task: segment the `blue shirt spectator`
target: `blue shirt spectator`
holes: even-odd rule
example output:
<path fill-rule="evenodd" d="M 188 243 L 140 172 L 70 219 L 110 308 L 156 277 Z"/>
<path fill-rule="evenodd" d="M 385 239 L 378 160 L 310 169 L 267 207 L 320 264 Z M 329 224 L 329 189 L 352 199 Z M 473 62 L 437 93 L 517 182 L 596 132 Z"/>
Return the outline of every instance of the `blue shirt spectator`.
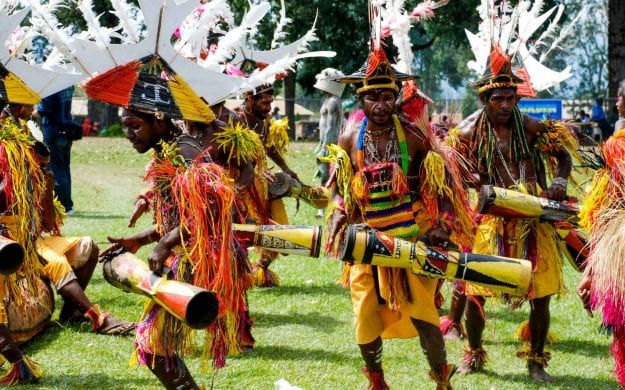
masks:
<path fill-rule="evenodd" d="M 54 174 L 55 182 L 55 191 L 60 201 L 64 207 L 67 215 L 73 215 L 73 202 L 71 198 L 71 185 L 70 160 L 72 141 L 72 134 L 78 134 L 82 135 L 82 126 L 73 120 L 71 113 L 71 106 L 74 88 L 73 86 L 65 89 L 43 99 L 37 107 L 38 114 L 41 118 L 41 126 L 44 138 L 44 142 L 51 152 L 49 167 Z"/>

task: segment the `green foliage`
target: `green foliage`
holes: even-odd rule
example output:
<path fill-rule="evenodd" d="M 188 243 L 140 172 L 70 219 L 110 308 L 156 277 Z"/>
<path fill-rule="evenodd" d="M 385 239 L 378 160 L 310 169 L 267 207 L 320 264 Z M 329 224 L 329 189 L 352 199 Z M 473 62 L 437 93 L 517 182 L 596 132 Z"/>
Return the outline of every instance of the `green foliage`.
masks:
<path fill-rule="evenodd" d="M 101 130 L 99 136 L 104 137 L 124 137 L 125 135 L 124 131 L 124 127 L 121 123 L 117 122 L 112 124 L 107 128 Z"/>
<path fill-rule="evenodd" d="M 465 94 L 460 110 L 463 116 L 466 117 L 476 111 L 479 107 L 477 94 L 471 93 Z"/>

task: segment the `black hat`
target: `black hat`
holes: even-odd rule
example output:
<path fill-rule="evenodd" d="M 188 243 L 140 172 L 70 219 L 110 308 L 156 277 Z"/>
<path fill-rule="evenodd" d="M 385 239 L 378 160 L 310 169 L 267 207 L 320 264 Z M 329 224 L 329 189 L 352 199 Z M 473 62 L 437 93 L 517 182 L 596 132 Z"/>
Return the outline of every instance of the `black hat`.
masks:
<path fill-rule="evenodd" d="M 346 76 L 336 79 L 336 81 L 343 83 L 354 83 L 359 84 L 356 91 L 359 94 L 370 90 L 379 89 L 391 89 L 398 92 L 400 88 L 399 82 L 420 78 L 415 75 L 410 75 L 395 70 L 382 49 L 378 49 L 371 52 L 363 66 L 356 72 Z"/>

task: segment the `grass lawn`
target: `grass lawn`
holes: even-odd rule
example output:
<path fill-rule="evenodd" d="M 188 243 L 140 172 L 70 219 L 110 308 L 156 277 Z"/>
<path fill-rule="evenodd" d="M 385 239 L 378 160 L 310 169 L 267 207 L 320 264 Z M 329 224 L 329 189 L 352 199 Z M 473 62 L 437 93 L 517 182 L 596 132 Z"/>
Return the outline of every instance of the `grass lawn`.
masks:
<path fill-rule="evenodd" d="M 227 368 L 214 373 L 200 373 L 198 357 L 191 356 L 185 360 L 199 383 L 217 389 L 273 389 L 275 381 L 282 378 L 294 385 L 307 389 L 362 389 L 367 381 L 359 371 L 363 365 L 353 336 L 351 304 L 348 291 L 337 286 L 341 264 L 335 260 L 312 259 L 290 255 L 279 259 L 272 267 L 283 280 L 279 288 L 252 290 L 249 295 L 250 310 L 256 321 L 253 332 L 257 342 L 254 352 L 229 358 Z M 126 228 L 134 197 L 143 188 L 142 175 L 150 154 L 138 155 L 125 139 L 87 138 L 74 143 L 72 160 L 73 192 L 76 215 L 67 219 L 63 231 L 64 235 L 91 235 L 102 249 L 108 246 L 106 237 L 125 235 L 148 226 L 152 219 L 144 216 L 133 230 Z M 54 321 L 43 333 L 25 346 L 25 350 L 41 366 L 44 376 L 40 383 L 28 388 L 47 389 L 160 389 L 159 383 L 146 367 L 129 367 L 133 338 L 95 335 L 86 326 L 62 326 Z M 567 285 L 571 294 L 552 301 L 552 330 L 561 340 L 549 348 L 554 356 L 547 370 L 558 380 L 550 389 L 613 389 L 619 387 L 611 372 L 613 365 L 608 351 L 611 339 L 597 331 L 601 319 L 587 317 L 574 293 L 579 274 L 565 264 Z M 453 382 L 456 389 L 529 389 L 548 388 L 528 381 L 524 362 L 514 356 L 520 345 L 513 337 L 516 326 L 528 317 L 528 305 L 514 311 L 499 302 L 491 301 L 486 306 L 488 321 L 484 336 L 490 358 L 486 372 L 465 377 L 455 376 Z M 387 381 L 394 389 L 434 389 L 434 383 L 427 378 L 428 367 L 417 339 L 385 341 L 384 364 Z M 129 320 L 138 320 L 144 298 L 119 291 L 104 281 L 99 265 L 87 292 L 90 298 L 119 317 Z M 289 162 L 304 182 L 312 183 L 315 166 L 312 142 L 291 144 Z M 295 201 L 286 200 L 292 223 L 314 225 L 322 223 L 314 217 L 316 211 L 302 203 L 297 213 Z M 464 341 L 447 343 L 449 362 L 460 364 Z M 139 251 L 140 258 L 146 258 L 150 248 Z M 57 299 L 57 312 L 52 318 L 57 319 L 61 302 Z M 449 297 L 447 286 L 444 294 Z"/>

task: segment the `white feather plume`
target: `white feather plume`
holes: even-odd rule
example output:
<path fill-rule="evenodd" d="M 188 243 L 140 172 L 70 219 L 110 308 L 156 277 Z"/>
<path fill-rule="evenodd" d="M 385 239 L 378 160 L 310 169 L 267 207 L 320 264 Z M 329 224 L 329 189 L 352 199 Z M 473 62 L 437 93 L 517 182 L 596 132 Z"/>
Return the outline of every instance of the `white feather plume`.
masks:
<path fill-rule="evenodd" d="M 288 34 L 283 30 L 287 25 L 292 22 L 292 19 L 286 16 L 286 10 L 285 1 L 281 0 L 280 18 L 275 29 L 271 45 L 271 49 L 278 47 L 281 42 L 285 39 Z"/>
<path fill-rule="evenodd" d="M 336 53 L 332 51 L 317 51 L 313 52 L 308 52 L 286 57 L 271 63 L 261 70 L 257 69 L 249 75 L 246 81 L 237 94 L 255 90 L 261 86 L 266 84 L 273 83 L 278 75 L 282 74 L 290 70 L 294 70 L 298 60 L 306 58 L 319 57 L 332 57 L 336 55 Z"/>
<path fill-rule="evenodd" d="M 442 0 L 436 1 L 430 0 L 426 0 L 416 6 L 411 13 L 411 17 L 417 22 L 424 20 L 428 20 L 433 18 L 434 14 L 433 10 L 439 8 L 448 4 L 450 0 Z"/>
<path fill-rule="evenodd" d="M 546 42 L 547 39 L 552 39 L 557 32 L 559 28 L 559 21 L 563 14 L 565 8 L 564 5 L 557 6 L 557 10 L 556 14 L 545 31 L 544 31 L 534 43 L 530 49 L 530 53 L 536 54 L 541 47 L 548 46 Z"/>
<path fill-rule="evenodd" d="M 253 5 L 243 18 L 239 26 L 231 29 L 219 40 L 219 44 L 217 50 L 205 60 L 207 65 L 224 63 L 231 59 L 237 50 L 247 46 L 247 42 L 248 34 L 252 34 L 256 30 L 256 26 L 260 21 L 271 9 L 271 6 L 268 2 L 264 1 L 258 4 Z"/>
<path fill-rule="evenodd" d="M 582 9 L 572 21 L 569 25 L 561 29 L 559 36 L 554 40 L 549 48 L 541 54 L 539 61 L 542 63 L 546 58 L 554 49 L 558 48 L 561 42 L 572 33 L 574 27 L 581 16 L 587 12 L 588 7 L 584 6 Z"/>
<path fill-rule="evenodd" d="M 141 39 L 142 23 L 140 19 L 140 10 L 135 6 L 129 3 L 125 0 L 110 0 L 114 11 L 110 11 L 119 19 L 119 24 L 114 30 L 121 30 L 122 34 L 125 38 L 122 42 L 129 43 L 138 43 Z"/>
<path fill-rule="evenodd" d="M 72 60 L 72 50 L 70 45 L 73 40 L 69 32 L 69 28 L 60 28 L 60 24 L 56 18 L 55 13 L 62 4 L 60 0 L 50 0 L 47 4 L 43 4 L 38 0 L 26 0 L 30 6 L 32 11 L 32 15 L 30 20 L 33 27 L 35 29 L 47 38 L 52 46 L 64 55 L 67 59 Z M 86 69 L 82 68 L 79 70 L 85 74 L 90 74 Z M 80 67 L 79 63 L 75 64 Z"/>
<path fill-rule="evenodd" d="M 530 55 L 526 47 L 523 44 L 518 52 L 523 59 L 523 65 L 529 74 L 532 87 L 537 91 L 545 90 L 556 86 L 565 80 L 572 76 L 570 65 L 563 70 L 559 72 L 553 70 L 541 64 L 542 63 Z"/>
<path fill-rule="evenodd" d="M 544 41 L 553 35 L 558 28 L 558 22 L 563 14 L 564 5 L 556 6 L 543 13 L 544 2 L 540 0 L 533 2 L 529 0 L 521 0 L 514 9 L 507 2 L 501 10 L 490 0 L 481 0 L 478 10 L 481 20 L 478 33 L 465 31 L 476 60 L 467 62 L 468 67 L 480 75 L 484 73 L 491 49 L 498 45 L 510 56 L 516 59 L 519 67 L 527 69 L 533 90 L 539 91 L 554 87 L 571 76 L 571 69 L 568 67 L 561 71 L 553 71 L 542 64 L 550 52 L 555 49 L 570 32 L 572 24 L 578 20 L 579 16 L 553 40 L 548 49 L 537 59 L 533 56 L 541 46 L 545 46 Z M 532 36 L 547 20 L 551 20 L 549 26 L 534 43 L 529 51 L 527 44 L 532 41 Z"/>
<path fill-rule="evenodd" d="M 192 15 L 186 18 L 183 24 L 180 28 L 181 37 L 174 47 L 180 51 L 188 50 L 192 57 L 199 58 L 202 51 L 207 48 L 207 39 L 210 32 L 221 31 L 219 24 L 222 20 L 231 23 L 233 18 L 233 14 L 227 3 L 223 0 L 214 0 L 197 8 Z"/>
<path fill-rule="evenodd" d="M 103 48 L 110 42 L 112 37 L 123 38 L 122 36 L 116 33 L 113 29 L 101 26 L 100 19 L 101 15 L 96 15 L 93 9 L 93 4 L 92 0 L 81 0 L 78 5 L 80 11 L 87 24 L 87 30 L 84 36 L 88 39 L 89 38 L 93 39 L 98 45 L 98 46 Z"/>

